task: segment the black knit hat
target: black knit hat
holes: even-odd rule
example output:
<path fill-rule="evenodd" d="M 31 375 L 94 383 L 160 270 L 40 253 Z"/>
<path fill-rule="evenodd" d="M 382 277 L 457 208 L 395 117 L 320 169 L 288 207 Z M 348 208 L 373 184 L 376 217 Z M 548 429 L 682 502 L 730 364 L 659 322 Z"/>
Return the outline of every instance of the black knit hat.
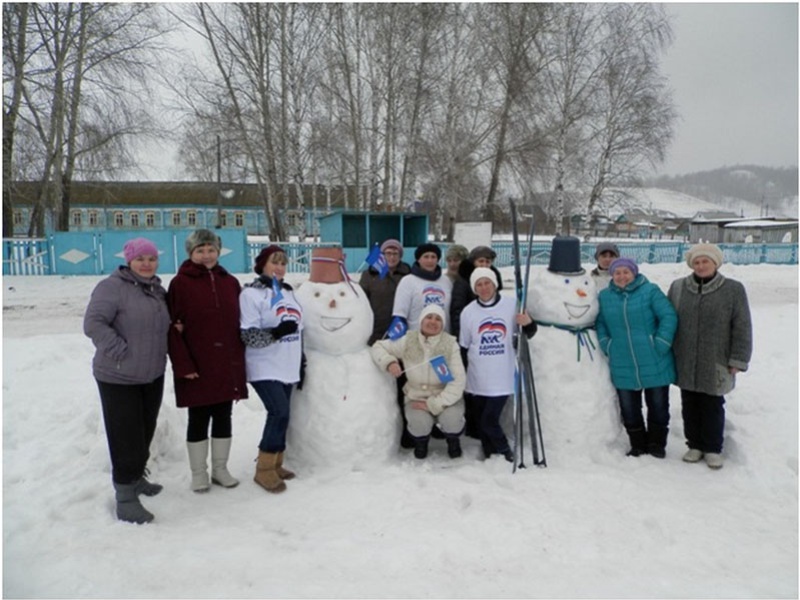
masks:
<path fill-rule="evenodd" d="M 415 260 L 419 260 L 422 255 L 429 252 L 436 253 L 437 259 L 441 260 L 441 250 L 438 245 L 431 243 L 425 243 L 418 246 L 415 251 Z"/>
<path fill-rule="evenodd" d="M 286 253 L 279 245 L 272 244 L 262 249 L 255 261 L 254 268 L 254 273 L 261 275 L 265 266 L 271 255 L 277 252 Z"/>

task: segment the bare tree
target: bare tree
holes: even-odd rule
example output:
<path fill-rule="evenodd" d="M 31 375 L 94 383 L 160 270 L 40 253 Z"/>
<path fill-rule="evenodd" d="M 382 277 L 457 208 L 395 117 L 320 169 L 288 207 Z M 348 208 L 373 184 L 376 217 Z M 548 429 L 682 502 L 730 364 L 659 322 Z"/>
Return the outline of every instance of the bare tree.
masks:
<path fill-rule="evenodd" d="M 594 116 L 591 121 L 593 158 L 591 172 L 591 184 L 586 213 L 591 221 L 597 203 L 608 186 L 628 182 L 640 173 L 645 165 L 654 165 L 664 160 L 665 154 L 673 135 L 673 127 L 676 115 L 670 92 L 665 79 L 660 73 L 658 58 L 672 39 L 672 28 L 662 6 L 648 4 L 616 4 L 607 14 L 608 33 L 603 42 L 603 69 Z"/>
<path fill-rule="evenodd" d="M 10 94 L 4 96 L 3 141 L 3 219 L 2 234 L 4 238 L 13 236 L 13 211 L 12 188 L 14 177 L 13 161 L 14 141 L 17 120 L 22 102 L 24 72 L 26 59 L 26 39 L 29 4 L 23 3 L 5 3 L 3 7 L 3 81 L 9 81 Z"/>

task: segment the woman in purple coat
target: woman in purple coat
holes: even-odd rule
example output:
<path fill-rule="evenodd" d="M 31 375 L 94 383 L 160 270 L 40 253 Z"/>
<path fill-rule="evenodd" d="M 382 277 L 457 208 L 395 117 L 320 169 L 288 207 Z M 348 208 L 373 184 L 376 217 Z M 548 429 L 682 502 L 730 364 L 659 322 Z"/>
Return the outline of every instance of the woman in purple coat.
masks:
<path fill-rule="evenodd" d="M 169 354 L 173 369 L 176 399 L 178 407 L 188 407 L 187 447 L 192 476 L 191 489 L 196 492 L 208 492 L 211 482 L 224 487 L 235 487 L 240 482 L 228 473 L 227 464 L 232 442 L 232 401 L 247 398 L 244 356 L 244 346 L 239 337 L 239 295 L 241 287 L 237 279 L 217 263 L 221 248 L 221 239 L 209 230 L 199 229 L 186 239 L 186 249 L 189 256 L 170 283 L 167 298 L 172 324 L 169 335 Z M 209 481 L 207 460 L 211 448 L 211 476 Z M 209 423 L 211 427 L 211 438 L 209 443 Z"/>
<path fill-rule="evenodd" d="M 151 445 L 162 400 L 167 350 L 167 333 L 170 321 L 165 300 L 166 293 L 156 272 L 158 265 L 158 251 L 154 243 L 144 237 L 126 241 L 123 251 L 127 264 L 114 271 L 93 290 L 84 318 L 84 332 L 92 341 L 96 349 L 93 361 L 93 373 L 99 389 L 106 434 L 112 466 L 112 479 L 116 494 L 116 513 L 119 520 L 141 524 L 149 522 L 155 517 L 139 502 L 138 495 L 155 496 L 163 487 L 144 478 Z"/>

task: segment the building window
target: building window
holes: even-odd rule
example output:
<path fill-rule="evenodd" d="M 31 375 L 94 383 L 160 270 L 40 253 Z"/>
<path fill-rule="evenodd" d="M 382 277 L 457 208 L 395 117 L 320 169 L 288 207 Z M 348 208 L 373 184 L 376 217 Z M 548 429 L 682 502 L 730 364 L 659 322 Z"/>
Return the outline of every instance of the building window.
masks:
<path fill-rule="evenodd" d="M 82 223 L 82 215 L 80 211 L 76 210 L 71 212 L 71 224 L 76 227 L 80 227 Z"/>
<path fill-rule="evenodd" d="M 124 216 L 123 212 L 114 212 L 114 223 L 115 227 L 119 228 L 123 228 L 124 226 Z"/>
<path fill-rule="evenodd" d="M 243 227 L 244 225 L 244 213 L 242 212 L 236 212 L 234 216 L 235 218 L 235 226 L 238 227 Z"/>
<path fill-rule="evenodd" d="M 219 226 L 223 228 L 227 226 L 227 215 L 225 212 L 223 212 L 218 215 L 219 220 Z"/>
<path fill-rule="evenodd" d="M 139 214 L 137 213 L 131 213 L 130 216 L 130 226 L 133 227 L 139 227 L 140 222 L 139 221 Z"/>
<path fill-rule="evenodd" d="M 172 212 L 172 216 L 171 223 L 172 221 L 172 226 L 176 227 L 180 227 L 181 223 L 181 213 L 178 211 L 174 211 Z"/>
<path fill-rule="evenodd" d="M 145 225 L 147 228 L 151 228 L 155 227 L 155 213 L 151 211 L 145 213 Z"/>
<path fill-rule="evenodd" d="M 14 226 L 21 226 L 24 224 L 23 215 L 22 211 L 20 210 L 14 210 L 13 213 L 13 222 Z"/>
<path fill-rule="evenodd" d="M 89 226 L 93 226 L 94 227 L 98 226 L 99 216 L 98 211 L 89 211 L 88 214 L 88 222 Z"/>
<path fill-rule="evenodd" d="M 296 211 L 286 211 L 286 219 L 287 225 L 289 229 L 295 230 L 299 227 L 300 221 L 300 214 Z"/>
<path fill-rule="evenodd" d="M 196 226 L 197 224 L 197 213 L 194 211 L 191 211 L 187 212 L 187 222 L 189 226 Z"/>

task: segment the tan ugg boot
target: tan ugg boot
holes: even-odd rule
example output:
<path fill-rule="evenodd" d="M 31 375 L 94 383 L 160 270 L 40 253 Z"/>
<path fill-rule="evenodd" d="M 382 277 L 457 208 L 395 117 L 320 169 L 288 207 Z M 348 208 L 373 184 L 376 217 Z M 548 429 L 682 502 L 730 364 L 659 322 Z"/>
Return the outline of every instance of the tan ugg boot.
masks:
<path fill-rule="evenodd" d="M 283 464 L 284 452 L 280 452 L 277 456 L 276 471 L 281 480 L 290 480 L 295 478 L 296 474 L 288 469 L 283 468 Z"/>
<path fill-rule="evenodd" d="M 276 469 L 278 454 L 259 451 L 254 481 L 268 491 L 274 493 L 279 493 L 285 491 L 287 486 L 278 475 Z"/>

